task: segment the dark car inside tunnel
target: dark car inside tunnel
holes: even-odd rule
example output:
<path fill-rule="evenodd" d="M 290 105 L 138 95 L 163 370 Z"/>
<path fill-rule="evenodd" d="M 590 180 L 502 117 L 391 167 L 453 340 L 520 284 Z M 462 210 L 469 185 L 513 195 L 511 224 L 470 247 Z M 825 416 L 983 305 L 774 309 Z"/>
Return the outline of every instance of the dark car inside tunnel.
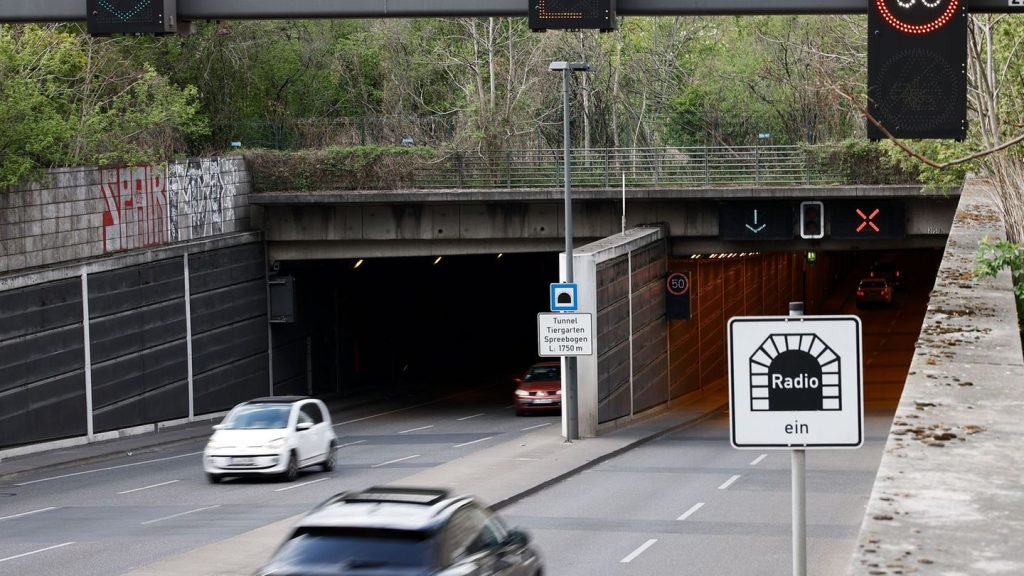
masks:
<path fill-rule="evenodd" d="M 440 396 L 447 391 L 470 387 L 490 388 L 504 397 L 510 393 L 513 378 L 537 359 L 536 314 L 548 310 L 548 286 L 558 278 L 557 253 L 529 253 L 283 262 L 278 274 L 293 277 L 296 303 L 295 322 L 272 324 L 275 392 L 320 395 L 338 394 L 383 397 L 412 393 Z"/>

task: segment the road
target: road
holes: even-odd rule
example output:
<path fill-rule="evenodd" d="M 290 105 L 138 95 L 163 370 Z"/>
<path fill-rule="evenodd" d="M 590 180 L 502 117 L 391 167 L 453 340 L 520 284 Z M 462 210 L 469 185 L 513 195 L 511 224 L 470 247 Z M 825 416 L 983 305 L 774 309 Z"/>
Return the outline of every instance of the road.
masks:
<path fill-rule="evenodd" d="M 547 567 L 560 576 L 719 574 L 759 576 L 791 573 L 791 457 L 789 451 L 737 450 L 730 446 L 728 413 L 649 443 L 506 508 L 503 512 L 508 522 L 528 528 L 544 552 Z M 857 450 L 808 450 L 806 461 L 808 574 L 845 574 L 920 329 L 940 253 L 915 254 L 901 261 L 904 280 L 892 306 L 858 309 L 854 297 L 856 284 L 867 272 L 871 256 L 858 259 L 827 303 L 829 314 L 857 314 L 862 320 L 865 379 L 865 443 Z"/>
<path fill-rule="evenodd" d="M 391 482 L 537 428 L 557 425 L 558 416 L 515 417 L 509 402 L 482 394 L 466 394 L 449 400 L 408 407 L 375 405 L 372 414 L 360 409 L 334 415 L 340 447 L 337 470 L 327 474 L 312 467 L 291 484 L 259 479 L 228 480 L 218 485 L 208 484 L 200 466 L 204 438 L 153 453 L 133 455 L 90 465 L 33 474 L 0 482 L 0 575 L 57 574 L 68 576 L 111 576 L 298 514 L 339 491 Z"/>
<path fill-rule="evenodd" d="M 651 442 L 502 510 L 510 524 L 527 527 L 542 549 L 550 573 L 562 576 L 718 574 L 732 576 L 789 574 L 791 570 L 790 452 L 786 451 L 752 451 L 732 449 L 729 442 L 728 417 L 724 415 Z M 866 442 L 859 450 L 808 451 L 806 461 L 808 560 L 808 574 L 843 574 L 850 558 L 892 416 L 889 410 L 866 414 Z"/>
<path fill-rule="evenodd" d="M 0 480 L 0 575 L 57 574 L 64 576 L 107 576 L 120 574 L 295 515 L 340 491 L 393 482 L 542 427 L 559 425 L 557 416 L 515 417 L 508 398 L 492 389 L 411 405 L 381 403 L 333 414 L 340 445 L 338 468 L 333 472 L 308 471 L 292 484 L 261 480 L 231 480 L 219 485 L 207 484 L 200 463 L 204 439 L 97 463 Z M 501 511 L 510 521 L 531 531 L 547 561 L 548 572 L 559 576 L 615 574 L 657 575 L 678 573 L 752 575 L 788 573 L 790 562 L 789 452 L 738 451 L 729 445 L 727 415 L 722 415 L 647 444 L 546 489 Z M 920 326 L 930 281 L 925 263 L 908 262 L 906 283 L 892 308 L 858 310 L 849 296 L 860 272 L 855 267 L 836 292 L 831 311 L 859 314 L 863 321 L 867 407 L 865 446 L 859 450 L 810 451 L 807 458 L 809 573 L 834 575 L 845 571 Z"/>

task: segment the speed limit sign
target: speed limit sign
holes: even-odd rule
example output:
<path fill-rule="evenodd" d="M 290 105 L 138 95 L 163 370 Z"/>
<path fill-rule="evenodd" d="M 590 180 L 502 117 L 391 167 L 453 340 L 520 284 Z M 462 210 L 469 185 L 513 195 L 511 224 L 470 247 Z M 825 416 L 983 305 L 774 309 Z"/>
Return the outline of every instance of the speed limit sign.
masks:
<path fill-rule="evenodd" d="M 666 277 L 665 283 L 666 315 L 668 319 L 690 319 L 690 272 L 686 272 L 670 272 Z"/>

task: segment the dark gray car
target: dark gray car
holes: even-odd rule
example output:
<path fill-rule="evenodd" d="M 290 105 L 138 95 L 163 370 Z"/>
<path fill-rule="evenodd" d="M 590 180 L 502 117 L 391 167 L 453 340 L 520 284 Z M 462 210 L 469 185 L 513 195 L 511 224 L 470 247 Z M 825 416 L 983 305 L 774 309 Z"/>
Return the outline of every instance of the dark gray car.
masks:
<path fill-rule="evenodd" d="M 508 528 L 494 512 L 470 496 L 452 497 L 445 490 L 385 487 L 373 487 L 361 492 L 345 492 L 332 497 L 304 517 L 268 563 L 257 572 L 257 576 L 319 576 L 323 575 L 398 576 L 542 576 L 543 569 L 540 557 L 532 547 L 526 532 Z"/>

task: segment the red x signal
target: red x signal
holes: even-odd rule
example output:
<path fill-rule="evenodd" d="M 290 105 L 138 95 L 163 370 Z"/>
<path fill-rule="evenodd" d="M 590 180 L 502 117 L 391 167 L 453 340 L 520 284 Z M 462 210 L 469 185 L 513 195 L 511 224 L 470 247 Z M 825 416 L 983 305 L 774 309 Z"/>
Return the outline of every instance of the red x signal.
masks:
<path fill-rule="evenodd" d="M 862 218 L 863 222 L 856 228 L 856 232 L 860 233 L 864 229 L 869 226 L 876 232 L 880 232 L 880 228 L 872 220 L 880 213 L 880 209 L 876 208 L 870 215 L 866 215 L 859 207 L 856 211 L 858 215 Z"/>

